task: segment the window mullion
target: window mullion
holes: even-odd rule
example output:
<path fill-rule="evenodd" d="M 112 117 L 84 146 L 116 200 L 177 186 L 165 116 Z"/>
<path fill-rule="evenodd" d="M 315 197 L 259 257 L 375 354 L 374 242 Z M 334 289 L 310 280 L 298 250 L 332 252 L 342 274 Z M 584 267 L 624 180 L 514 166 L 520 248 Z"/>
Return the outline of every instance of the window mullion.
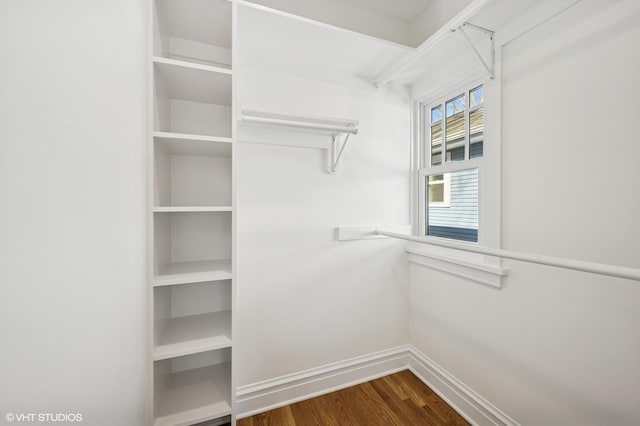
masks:
<path fill-rule="evenodd" d="M 441 123 L 442 127 L 442 132 L 441 155 L 441 166 L 447 162 L 446 160 L 447 146 L 446 148 L 447 132 L 447 121 L 446 100 L 441 104 L 442 112 L 443 110 Z"/>
<path fill-rule="evenodd" d="M 421 141 L 420 146 L 422 151 L 420 154 L 420 167 L 423 168 L 431 163 L 431 149 L 428 150 L 428 154 L 427 153 L 427 140 L 431 141 L 431 131 L 430 118 L 427 123 L 427 107 L 423 106 L 420 111 L 420 127 L 419 125 Z M 430 148 L 430 142 L 428 147 Z M 428 162 L 427 159 L 427 155 L 428 155 Z"/>
<path fill-rule="evenodd" d="M 470 114 L 469 110 L 468 105 L 464 109 L 465 125 L 464 135 L 465 141 L 465 150 L 464 159 L 465 161 L 470 159 Z M 467 104 L 470 103 L 470 93 L 468 90 L 467 95 Z"/>

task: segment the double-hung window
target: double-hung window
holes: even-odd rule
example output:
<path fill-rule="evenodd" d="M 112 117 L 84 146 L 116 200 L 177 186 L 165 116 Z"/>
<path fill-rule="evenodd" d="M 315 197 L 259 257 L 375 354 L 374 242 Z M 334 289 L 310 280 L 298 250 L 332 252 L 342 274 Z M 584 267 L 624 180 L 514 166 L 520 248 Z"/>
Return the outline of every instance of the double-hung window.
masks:
<path fill-rule="evenodd" d="M 420 170 L 421 188 L 421 217 L 424 219 L 420 230 L 422 234 L 428 236 L 475 243 L 480 241 L 480 184 L 484 151 L 484 85 L 479 85 L 453 93 L 449 96 L 432 103 L 420 104 L 422 121 L 422 166 Z"/>

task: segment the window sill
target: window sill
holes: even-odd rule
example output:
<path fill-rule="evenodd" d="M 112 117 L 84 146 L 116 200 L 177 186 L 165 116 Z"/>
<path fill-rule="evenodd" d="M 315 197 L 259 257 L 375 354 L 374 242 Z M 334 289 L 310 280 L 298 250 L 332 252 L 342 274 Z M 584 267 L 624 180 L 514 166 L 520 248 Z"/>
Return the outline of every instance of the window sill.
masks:
<path fill-rule="evenodd" d="M 423 245 L 412 244 L 407 247 L 408 257 L 409 262 L 443 272 L 464 278 L 478 283 L 496 288 L 502 288 L 502 278 L 508 274 L 508 269 L 500 267 L 498 259 L 487 259 L 485 256 L 477 255 L 466 256 L 470 254 L 451 249 L 446 249 L 438 247 L 430 247 L 428 248 Z"/>

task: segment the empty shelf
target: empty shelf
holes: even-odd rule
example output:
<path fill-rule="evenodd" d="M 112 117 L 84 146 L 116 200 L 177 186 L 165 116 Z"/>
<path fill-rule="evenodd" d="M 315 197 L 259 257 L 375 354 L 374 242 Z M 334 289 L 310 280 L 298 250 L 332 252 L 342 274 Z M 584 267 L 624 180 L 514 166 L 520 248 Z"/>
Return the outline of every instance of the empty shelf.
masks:
<path fill-rule="evenodd" d="M 158 206 L 154 208 L 154 212 L 159 213 L 169 213 L 192 212 L 232 212 L 232 206 Z"/>
<path fill-rule="evenodd" d="M 158 343 L 154 349 L 153 356 L 154 361 L 229 347 L 231 346 L 231 311 L 222 311 L 211 313 L 173 318 L 162 320 L 158 325 Z"/>
<path fill-rule="evenodd" d="M 207 136 L 157 131 L 153 133 L 155 140 L 162 145 L 168 154 L 175 155 L 191 155 L 198 156 L 231 157 L 232 147 L 232 138 L 224 137 Z"/>
<path fill-rule="evenodd" d="M 231 77 L 230 72 L 213 72 L 199 68 L 190 67 L 179 65 L 180 61 L 166 60 L 168 61 L 154 62 L 156 78 L 163 87 L 169 98 L 209 104 L 231 105 Z"/>
<path fill-rule="evenodd" d="M 160 274 L 155 277 L 154 282 L 154 286 L 160 286 L 184 284 L 202 282 L 225 280 L 232 278 L 231 267 L 231 259 L 223 259 L 219 260 L 186 262 L 171 263 L 160 269 Z"/>
<path fill-rule="evenodd" d="M 153 62 L 159 64 L 163 64 L 192 69 L 215 73 L 226 74 L 232 74 L 232 71 L 228 68 L 209 65 L 186 61 L 167 58 L 161 57 L 153 57 Z"/>
<path fill-rule="evenodd" d="M 159 392 L 160 399 L 157 405 L 158 411 L 154 426 L 185 426 L 231 415 L 230 392 L 231 387 L 230 380 L 230 362 L 216 365 L 194 369 L 170 374 L 167 378 L 166 382 Z"/>

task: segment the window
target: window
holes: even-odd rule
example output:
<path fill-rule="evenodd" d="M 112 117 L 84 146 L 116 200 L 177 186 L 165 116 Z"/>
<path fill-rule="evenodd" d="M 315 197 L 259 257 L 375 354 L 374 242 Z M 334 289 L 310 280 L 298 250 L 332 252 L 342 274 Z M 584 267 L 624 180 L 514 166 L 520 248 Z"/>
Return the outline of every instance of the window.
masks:
<path fill-rule="evenodd" d="M 479 85 L 467 90 L 457 92 L 434 104 L 421 104 L 423 123 L 423 139 L 422 150 L 424 157 L 420 175 L 424 189 L 424 235 L 469 242 L 479 242 L 479 187 L 484 149 L 484 85 Z"/>
<path fill-rule="evenodd" d="M 431 207 L 435 208 L 442 207 L 440 208 L 450 207 L 450 174 L 442 174 L 440 175 L 432 175 L 428 177 L 428 191 L 429 203 Z"/>

